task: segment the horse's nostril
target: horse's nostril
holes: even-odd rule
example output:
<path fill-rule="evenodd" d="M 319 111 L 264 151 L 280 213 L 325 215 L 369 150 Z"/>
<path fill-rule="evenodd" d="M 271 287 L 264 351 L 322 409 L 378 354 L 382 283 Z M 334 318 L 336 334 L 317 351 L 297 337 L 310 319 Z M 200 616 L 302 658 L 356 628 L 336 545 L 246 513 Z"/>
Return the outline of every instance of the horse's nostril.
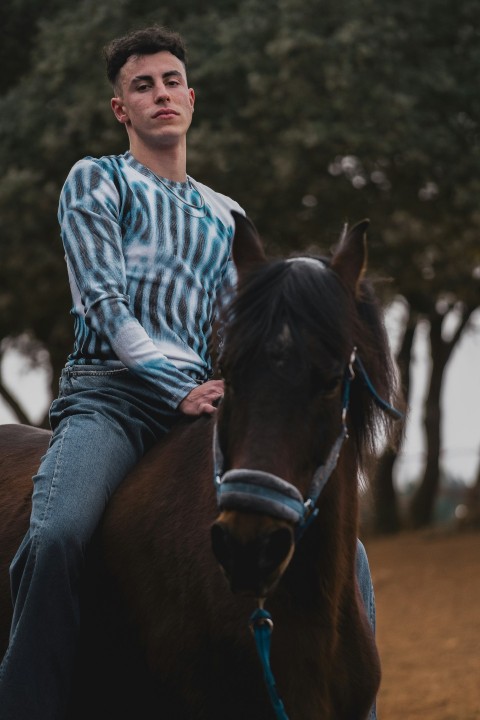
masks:
<path fill-rule="evenodd" d="M 218 562 L 225 570 L 227 573 L 231 568 L 231 551 L 228 531 L 224 524 L 216 521 L 211 528 L 211 544 L 214 555 Z"/>
<path fill-rule="evenodd" d="M 291 551 L 293 543 L 293 536 L 290 529 L 284 527 L 276 530 L 265 537 L 261 554 L 259 560 L 260 570 L 263 575 L 267 576 L 281 565 L 287 558 Z"/>
<path fill-rule="evenodd" d="M 282 565 L 286 565 L 293 550 L 293 534 L 290 528 L 284 527 L 278 528 L 272 531 L 262 533 L 253 539 L 243 541 L 239 538 L 231 534 L 228 524 L 217 521 L 211 526 L 211 541 L 213 553 L 224 571 L 233 592 L 246 593 L 260 597 L 271 591 L 282 575 Z"/>

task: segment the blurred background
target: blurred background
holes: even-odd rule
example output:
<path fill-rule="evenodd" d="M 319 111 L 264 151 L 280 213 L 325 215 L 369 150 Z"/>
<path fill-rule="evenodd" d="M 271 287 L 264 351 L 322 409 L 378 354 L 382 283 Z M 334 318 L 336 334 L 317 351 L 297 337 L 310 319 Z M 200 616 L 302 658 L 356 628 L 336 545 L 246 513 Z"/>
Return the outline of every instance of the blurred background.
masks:
<path fill-rule="evenodd" d="M 477 0 L 403 0 L 275 0 L 166 0 L 162 3 L 100 0 L 83 0 L 73 5 L 69 0 L 4 0 L 0 10 L 0 399 L 0 421 L 47 425 L 46 413 L 72 342 L 69 293 L 56 215 L 59 192 L 71 165 L 82 156 L 122 152 L 127 148 L 125 131 L 114 119 L 109 104 L 111 90 L 105 78 L 102 48 L 112 37 L 156 21 L 182 32 L 189 48 L 189 82 L 198 96 L 189 141 L 189 174 L 239 201 L 259 228 L 271 256 L 304 250 L 328 253 L 345 225 L 369 216 L 369 269 L 386 312 L 386 320 L 410 409 L 405 436 L 397 452 L 387 448 L 372 476 L 362 521 L 371 533 L 384 534 L 443 523 L 480 524 L 480 128 L 480 7 Z"/>

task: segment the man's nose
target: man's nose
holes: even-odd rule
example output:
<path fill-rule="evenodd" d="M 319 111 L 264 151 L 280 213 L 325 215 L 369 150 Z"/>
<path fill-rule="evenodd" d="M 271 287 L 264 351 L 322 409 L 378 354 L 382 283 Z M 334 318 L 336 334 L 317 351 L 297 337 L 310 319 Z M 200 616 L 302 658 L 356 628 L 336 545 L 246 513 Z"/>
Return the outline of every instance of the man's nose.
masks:
<path fill-rule="evenodd" d="M 169 92 L 167 86 L 166 86 L 162 83 L 160 84 L 155 86 L 155 91 L 154 96 L 155 102 L 161 102 L 169 99 Z"/>

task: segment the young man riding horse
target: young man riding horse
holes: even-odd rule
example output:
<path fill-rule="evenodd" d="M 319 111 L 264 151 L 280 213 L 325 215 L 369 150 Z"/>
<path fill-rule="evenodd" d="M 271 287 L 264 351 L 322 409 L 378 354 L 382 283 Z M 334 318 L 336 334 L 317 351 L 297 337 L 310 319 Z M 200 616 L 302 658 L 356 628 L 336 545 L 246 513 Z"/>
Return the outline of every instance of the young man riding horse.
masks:
<path fill-rule="evenodd" d="M 72 296 L 75 343 L 61 376 L 59 394 L 50 408 L 52 438 L 33 482 L 31 523 L 10 567 L 14 607 L 9 646 L 0 667 L 0 720 L 64 720 L 69 698 L 80 625 L 79 588 L 83 574 L 86 550 L 111 497 L 127 474 L 153 445 L 184 415 L 213 414 L 223 393 L 223 381 L 213 379 L 210 351 L 213 324 L 223 297 L 229 294 L 237 279 L 230 254 L 235 228 L 232 210 L 245 214 L 237 203 L 189 177 L 186 171 L 186 136 L 193 116 L 195 96 L 187 82 L 185 44 L 176 33 L 153 26 L 113 41 L 106 50 L 107 74 L 115 92 L 110 104 L 117 120 L 126 127 L 130 149 L 122 155 L 82 159 L 73 166 L 62 189 L 59 206 L 59 220 Z M 371 575 L 361 546 L 359 556 L 365 598 L 372 608 Z"/>

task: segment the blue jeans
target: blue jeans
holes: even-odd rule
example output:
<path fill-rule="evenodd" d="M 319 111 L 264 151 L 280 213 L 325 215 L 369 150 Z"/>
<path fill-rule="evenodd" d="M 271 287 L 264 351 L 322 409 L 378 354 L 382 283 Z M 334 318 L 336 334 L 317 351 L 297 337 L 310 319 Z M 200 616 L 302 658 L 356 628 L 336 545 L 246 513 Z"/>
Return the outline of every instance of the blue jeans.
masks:
<path fill-rule="evenodd" d="M 14 608 L 9 647 L 0 667 L 0 720 L 63 720 L 68 703 L 79 631 L 79 587 L 87 547 L 111 496 L 127 474 L 150 448 L 171 428 L 179 416 L 153 394 L 149 387 L 124 368 L 80 365 L 66 368 L 61 375 L 59 397 L 51 404 L 50 419 L 53 433 L 48 449 L 34 478 L 30 526 L 12 562 L 10 573 Z M 359 542 L 357 557 L 357 573 L 362 594 L 373 627 L 375 620 L 373 590 L 365 550 Z"/>
<path fill-rule="evenodd" d="M 376 613 L 374 592 L 367 555 L 364 547 L 360 540 L 357 540 L 356 573 L 361 593 L 368 617 L 374 633 L 376 628 Z M 375 702 L 369 714 L 369 720 L 377 720 L 376 707 Z"/>
<path fill-rule="evenodd" d="M 179 416 L 154 396 L 150 388 L 124 368 L 110 369 L 97 365 L 66 368 L 61 375 L 59 396 L 52 404 L 50 417 L 53 434 L 48 450 L 33 481 L 32 511 L 29 528 L 13 561 L 10 571 L 14 609 L 9 648 L 0 667 L 0 720 L 63 720 L 67 707 L 79 630 L 79 584 L 87 548 L 108 501 L 126 475 L 154 443 L 168 431 Z"/>

